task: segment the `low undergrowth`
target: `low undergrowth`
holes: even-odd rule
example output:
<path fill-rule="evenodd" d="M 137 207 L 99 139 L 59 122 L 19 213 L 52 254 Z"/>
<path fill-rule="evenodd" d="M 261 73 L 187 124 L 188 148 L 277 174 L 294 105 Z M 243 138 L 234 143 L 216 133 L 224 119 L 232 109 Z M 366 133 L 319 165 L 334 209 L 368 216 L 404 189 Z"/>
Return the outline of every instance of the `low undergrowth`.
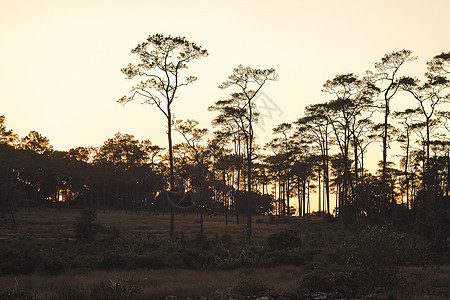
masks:
<path fill-rule="evenodd" d="M 180 274 L 181 270 L 196 272 L 216 272 L 214 276 L 221 277 L 217 274 L 235 274 L 222 283 L 214 281 L 205 290 L 190 282 L 183 286 L 181 281 L 158 284 L 166 287 L 157 293 L 163 297 L 163 293 L 179 295 L 203 295 L 218 288 L 232 287 L 241 294 L 260 295 L 289 289 L 302 293 L 327 292 L 338 292 L 347 297 L 354 297 L 381 289 L 411 295 L 422 294 L 426 286 L 443 285 L 450 283 L 448 276 L 440 277 L 438 283 L 424 283 L 426 276 L 413 276 L 409 269 L 442 265 L 434 263 L 444 261 L 449 249 L 441 249 L 439 253 L 428 245 L 426 240 L 411 232 L 400 232 L 387 225 L 383 226 L 345 227 L 337 223 L 318 220 L 303 220 L 291 221 L 279 230 L 253 240 L 238 238 L 227 233 L 193 233 L 177 232 L 171 240 L 151 233 L 130 232 L 118 226 L 99 223 L 94 211 L 86 211 L 74 220 L 72 233 L 64 238 L 38 238 L 26 235 L 0 240 L 0 299 L 14 299 L 12 295 L 22 294 L 24 299 L 54 298 L 75 299 L 118 299 L 149 298 L 155 291 L 149 292 L 149 286 L 156 286 L 155 278 L 126 276 L 139 270 L 143 272 L 173 272 Z M 63 278 L 71 274 L 93 274 L 100 272 L 121 272 L 119 277 L 102 276 L 102 281 L 94 280 L 67 281 L 57 288 L 53 287 L 57 294 L 39 292 L 39 286 L 25 285 L 11 288 L 11 284 L 3 284 L 12 278 L 25 277 Z M 243 270 L 264 270 L 269 273 L 281 267 L 296 269 L 289 275 L 288 286 L 273 286 L 273 279 L 268 280 L 258 273 L 240 274 Z M 262 217 L 257 225 L 265 224 Z"/>

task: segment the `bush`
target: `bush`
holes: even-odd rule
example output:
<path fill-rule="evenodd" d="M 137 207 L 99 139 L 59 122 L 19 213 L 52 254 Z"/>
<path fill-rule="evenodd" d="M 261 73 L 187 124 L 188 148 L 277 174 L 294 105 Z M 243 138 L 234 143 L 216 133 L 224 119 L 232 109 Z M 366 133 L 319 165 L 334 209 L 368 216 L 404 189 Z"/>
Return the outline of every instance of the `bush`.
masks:
<path fill-rule="evenodd" d="M 98 266 L 99 268 L 108 270 L 115 269 L 124 269 L 129 264 L 124 256 L 124 255 L 114 252 L 108 252 L 104 253 L 103 258 L 99 261 Z"/>
<path fill-rule="evenodd" d="M 60 274 L 66 270 L 66 264 L 62 258 L 58 256 L 53 252 L 48 252 L 50 253 L 41 253 L 41 254 L 40 258 L 39 256 L 40 264 L 45 272 L 46 273 L 52 275 L 56 275 Z"/>
<path fill-rule="evenodd" d="M 18 288 L 13 288 L 0 292 L 0 299 L 5 300 L 14 300 L 18 299 L 23 300 L 37 300 L 41 299 L 41 298 L 34 294 Z"/>
<path fill-rule="evenodd" d="M 116 278 L 116 279 L 103 282 L 100 283 L 100 292 L 105 299 L 112 299 L 117 300 L 128 299 L 132 299 L 138 297 L 141 293 L 141 287 L 137 285 L 133 278 L 127 280 Z"/>
<path fill-rule="evenodd" d="M 162 269 L 167 267 L 167 264 L 166 253 L 160 250 L 156 250 L 151 252 L 147 254 L 136 257 L 136 262 L 137 266 L 141 268 L 158 269 Z"/>
<path fill-rule="evenodd" d="M 418 233 L 432 241 L 432 250 L 439 252 L 443 252 L 448 248 L 447 241 L 449 235 L 450 211 L 446 211 L 442 209 L 441 210 L 429 212 L 425 217 L 417 220 L 415 226 Z"/>
<path fill-rule="evenodd" d="M 227 233 L 223 233 L 220 237 L 219 239 L 223 246 L 224 246 L 228 247 L 232 245 L 232 239 L 231 235 Z"/>
<path fill-rule="evenodd" d="M 304 259 L 300 251 L 273 250 L 268 252 L 264 254 L 261 260 L 264 267 L 272 267 L 284 265 L 301 265 L 304 263 Z"/>
<path fill-rule="evenodd" d="M 403 265 L 406 258 L 404 254 L 409 252 L 408 248 L 404 246 L 404 237 L 393 231 L 387 226 L 380 227 L 370 227 L 357 236 L 344 243 L 340 259 L 345 271 L 354 281 L 356 292 L 371 292 L 375 287 L 391 288 L 396 286 L 399 280 L 398 271 L 398 266 Z"/>
<path fill-rule="evenodd" d="M 160 240 L 149 234 L 145 235 L 139 234 L 132 234 L 128 235 L 123 235 L 119 238 L 117 240 L 115 244 L 116 246 L 116 251 L 120 253 L 126 253 L 131 252 L 136 254 L 141 255 L 150 251 L 155 250 L 160 248 L 162 244 Z"/>
<path fill-rule="evenodd" d="M 243 267 L 261 267 L 265 264 L 262 258 L 266 251 L 265 247 L 261 247 L 256 245 L 250 245 L 244 248 L 243 248 L 235 254 L 238 258 L 236 262 L 238 266 Z"/>
<path fill-rule="evenodd" d="M 10 249 L 1 249 L 0 256 L 0 275 L 13 274 L 24 274 L 33 272 L 37 263 L 37 258 L 36 254 L 32 251 L 21 241 L 10 244 Z"/>
<path fill-rule="evenodd" d="M 259 280 L 251 278 L 247 278 L 249 279 L 241 279 L 239 283 L 235 286 L 233 288 L 234 291 L 244 296 L 262 296 L 269 292 L 271 289 L 263 282 Z"/>
<path fill-rule="evenodd" d="M 293 247 L 297 247 L 301 246 L 302 242 L 299 236 L 297 231 L 290 229 L 286 229 L 271 235 L 267 238 L 267 243 L 270 248 L 279 250 Z"/>
<path fill-rule="evenodd" d="M 307 293 L 322 292 L 328 292 L 332 290 L 332 285 L 330 277 L 326 274 L 314 271 L 312 272 L 307 274 L 301 279 L 299 287 L 300 291 Z"/>
<path fill-rule="evenodd" d="M 109 231 L 111 239 L 113 240 L 117 240 L 121 235 L 121 231 L 118 227 L 114 226 L 112 226 Z"/>
<path fill-rule="evenodd" d="M 86 209 L 81 212 L 81 217 L 77 218 L 74 224 L 75 239 L 80 240 L 90 242 L 94 241 L 99 225 L 95 222 L 96 218 L 96 211 L 92 209 Z"/>
<path fill-rule="evenodd" d="M 210 250 L 212 247 L 210 241 L 206 235 L 202 233 L 198 233 L 195 237 L 193 241 L 195 246 L 196 246 L 202 249 L 203 250 Z"/>

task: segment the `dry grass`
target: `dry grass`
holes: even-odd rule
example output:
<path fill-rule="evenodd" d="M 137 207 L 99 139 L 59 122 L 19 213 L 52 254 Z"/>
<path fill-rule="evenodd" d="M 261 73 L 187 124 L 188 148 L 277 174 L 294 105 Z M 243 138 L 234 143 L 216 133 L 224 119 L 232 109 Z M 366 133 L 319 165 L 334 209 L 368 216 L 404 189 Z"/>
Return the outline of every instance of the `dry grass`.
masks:
<path fill-rule="evenodd" d="M 142 298 L 147 299 L 161 299 L 168 295 L 175 295 L 179 297 L 196 297 L 209 294 L 215 290 L 233 286 L 237 284 L 240 278 L 247 276 L 261 281 L 277 290 L 288 290 L 296 287 L 298 267 L 280 267 L 268 270 L 234 270 L 230 271 L 216 270 L 143 270 L 121 271 L 71 271 L 55 276 L 38 273 L 25 275 L 0 277 L 0 290 L 5 290 L 14 286 L 34 293 L 46 299 L 57 299 L 62 288 L 73 288 L 77 290 L 86 290 L 102 282 L 119 278 L 125 280 L 133 278 L 138 285 L 142 287 Z M 0 239 L 28 239 L 33 240 L 62 239 L 73 238 L 74 234 L 73 229 L 75 218 L 80 216 L 81 209 L 45 208 L 47 209 L 21 209 L 14 212 L 16 223 L 13 224 L 11 219 L 4 220 L 0 234 Z M 115 227 L 125 234 L 142 233 L 150 233 L 161 238 L 168 238 L 169 232 L 169 214 L 143 212 L 106 210 L 97 210 L 97 221 L 106 227 Z M 204 215 L 204 232 L 208 237 L 228 233 L 234 241 L 245 239 L 246 227 L 246 217 L 240 216 L 240 224 L 236 224 L 236 218 L 228 217 L 228 225 L 225 225 L 225 217 L 221 215 Z M 292 226 L 285 223 L 275 224 L 267 217 L 256 216 L 253 225 L 254 233 L 253 240 L 264 239 L 271 234 Z M 200 230 L 199 216 L 195 214 L 188 214 L 178 213 L 175 218 L 175 231 L 183 231 L 186 236 L 196 235 Z"/>
<path fill-rule="evenodd" d="M 75 218 L 80 216 L 80 209 L 68 209 L 48 208 L 46 209 L 31 209 L 33 210 L 22 209 L 15 212 L 15 225 L 10 219 L 6 220 L 6 228 L 0 232 L 0 239 L 14 238 L 31 236 L 34 238 L 40 238 L 44 239 L 49 238 L 55 239 L 62 238 L 69 238 L 73 236 L 73 225 Z M 115 226 L 123 232 L 128 234 L 137 233 L 150 233 L 162 238 L 168 238 L 169 228 L 169 214 L 155 214 L 147 212 L 122 211 L 112 210 L 98 210 L 97 215 L 97 221 L 107 227 Z M 236 224 L 236 218 L 228 216 L 228 225 L 225 225 L 225 217 L 222 215 L 204 215 L 204 233 L 208 236 L 219 234 L 227 233 L 231 235 L 233 239 L 240 239 L 245 238 L 246 230 L 246 219 L 242 215 L 240 218 L 240 224 Z M 272 224 L 267 216 L 254 217 L 257 221 L 253 223 L 254 239 L 263 239 L 272 234 L 290 226 L 289 224 Z M 175 218 L 175 231 L 183 231 L 186 235 L 197 234 L 200 230 L 200 217 L 192 213 L 185 215 L 178 213 Z"/>
<path fill-rule="evenodd" d="M 229 271 L 209 270 L 200 271 L 196 270 L 142 270 L 105 272 L 107 271 L 96 271 L 80 274 L 65 274 L 57 276 L 51 276 L 35 274 L 23 275 L 15 277 L 0 277 L 0 291 L 14 286 L 32 292 L 45 299 L 57 299 L 61 290 L 69 286 L 78 290 L 82 290 L 108 280 L 113 280 L 118 278 L 126 280 L 132 278 L 142 289 L 142 299 L 163 299 L 170 294 L 181 298 L 206 296 L 217 290 L 235 286 L 243 278 L 251 277 L 253 279 L 262 281 L 274 291 L 282 292 L 283 291 L 294 290 L 298 282 L 299 268 L 290 266 L 268 269 L 242 269 Z"/>
<path fill-rule="evenodd" d="M 127 280 L 132 278 L 136 284 L 142 288 L 142 299 L 162 299 L 168 295 L 175 295 L 179 298 L 206 296 L 216 290 L 234 286 L 243 278 L 249 278 L 263 282 L 275 292 L 292 291 L 297 287 L 300 278 L 311 270 L 304 266 L 284 266 L 268 269 L 202 270 L 137 270 L 109 271 L 77 269 L 55 276 L 38 273 L 24 275 L 0 277 L 0 292 L 15 287 L 33 292 L 44 299 L 59 299 L 62 291 L 66 288 L 82 291 L 88 291 L 103 282 L 116 279 Z M 74 237 L 73 225 L 76 217 L 80 216 L 80 209 L 48 209 L 18 210 L 14 212 L 16 223 L 12 223 L 10 215 L 1 220 L 0 240 L 17 239 L 43 242 L 47 240 L 62 239 L 70 239 Z M 326 247 L 344 238 L 347 233 L 339 222 L 326 224 L 314 218 L 297 222 L 285 223 L 265 217 L 255 216 L 253 226 L 254 240 L 262 240 L 271 235 L 295 224 L 304 240 L 312 242 L 308 237 L 315 233 L 324 234 L 324 239 L 314 239 L 315 247 L 326 252 Z M 116 227 L 125 235 L 136 233 L 149 233 L 164 239 L 169 238 L 169 214 L 155 214 L 147 212 L 97 210 L 97 221 L 105 227 Z M 447 287 L 450 283 L 450 265 L 445 265 L 438 268 L 405 268 L 402 275 L 405 279 L 407 298 L 418 299 L 425 296 L 429 299 L 440 299 L 427 295 L 427 287 Z M 227 226 L 224 216 L 205 215 L 204 220 L 204 233 L 211 238 L 214 234 L 221 235 L 228 232 L 234 242 L 246 239 L 246 218 L 241 216 L 241 224 L 236 224 L 236 219 L 229 216 Z M 193 214 L 184 215 L 178 212 L 175 219 L 175 230 L 184 232 L 186 236 L 195 236 L 200 230 L 200 216 Z M 327 266 L 324 260 L 320 265 Z"/>
<path fill-rule="evenodd" d="M 16 287 L 33 293 L 44 299 L 60 299 L 61 291 L 68 288 L 87 291 L 102 282 L 119 279 L 126 280 L 132 279 L 141 289 L 141 299 L 163 299 L 169 295 L 176 296 L 180 299 L 189 297 L 194 298 L 208 295 L 217 290 L 235 286 L 243 279 L 250 278 L 262 282 L 270 288 L 271 292 L 276 293 L 295 290 L 303 273 L 301 267 L 284 266 L 268 269 L 240 269 L 227 271 L 221 270 L 144 270 L 122 271 L 98 271 L 71 273 L 67 273 L 56 276 L 37 274 L 22 275 L 14 277 L 8 276 L 0 277 L 0 290 L 5 290 L 12 287 Z M 438 268 L 429 268 L 425 269 L 412 267 L 404 269 L 403 274 L 406 280 L 405 292 L 398 292 L 405 299 L 446 299 L 444 295 L 433 295 L 428 292 L 428 287 L 448 287 L 450 270 L 450 265 L 445 265 Z"/>

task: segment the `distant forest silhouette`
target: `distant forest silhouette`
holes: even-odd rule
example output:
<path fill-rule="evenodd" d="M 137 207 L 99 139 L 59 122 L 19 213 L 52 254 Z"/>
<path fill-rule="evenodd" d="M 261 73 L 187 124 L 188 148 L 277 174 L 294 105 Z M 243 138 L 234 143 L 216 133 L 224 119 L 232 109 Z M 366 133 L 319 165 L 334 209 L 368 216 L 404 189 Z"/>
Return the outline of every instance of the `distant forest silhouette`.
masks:
<path fill-rule="evenodd" d="M 258 145 L 252 129 L 259 119 L 253 100 L 264 84 L 277 79 L 274 69 L 259 70 L 239 65 L 219 88 L 230 89 L 230 98 L 212 102 L 208 110 L 216 114 L 212 124 L 216 130 L 211 135 L 194 120 L 175 120 L 170 106 L 180 86 L 192 84 L 197 77 L 189 76 L 183 82 L 170 79 L 179 79 L 181 70 L 187 68 L 187 62 L 209 55 L 201 47 L 182 38 L 154 34 L 132 51 L 140 56 L 141 65 L 125 67 L 122 71 L 130 79 L 137 76 L 146 79 L 135 86 L 132 95 L 121 98 L 119 102 L 124 103 L 138 99 L 155 106 L 165 115 L 169 134 L 169 147 L 155 145 L 149 140 L 138 141 L 132 135 L 118 133 L 99 147 L 79 147 L 64 151 L 54 151 L 49 140 L 34 130 L 21 139 L 5 126 L 5 116 L 0 117 L 0 204 L 4 212 L 23 206 L 46 206 L 55 203 L 71 206 L 158 211 L 175 211 L 163 194 L 169 191 L 181 196 L 196 188 L 200 190 L 198 199 L 189 196 L 188 203 L 178 203 L 181 209 L 185 206 L 203 213 L 231 214 L 239 219 L 239 214 L 247 214 L 248 235 L 251 235 L 251 214 L 270 214 L 287 217 L 297 213 L 301 217 L 312 214 L 310 193 L 317 193 L 319 213 L 333 215 L 344 222 L 407 223 L 420 219 L 448 221 L 450 174 L 450 112 L 445 108 L 450 98 L 450 52 L 438 54 L 428 62 L 424 82 L 412 75 L 399 77 L 400 70 L 415 58 L 408 49 L 387 54 L 361 77 L 351 73 L 338 75 L 325 82 L 323 91 L 328 101 L 307 106 L 302 117 L 291 123 L 283 123 L 273 129 L 274 138 L 265 145 Z M 365 164 L 368 146 L 374 142 L 381 142 L 379 169 L 372 173 L 367 170 Z M 404 104 L 402 111 L 391 111 L 391 106 L 402 93 L 411 99 Z M 172 145 L 172 134 L 180 134 L 185 142 Z M 398 166 L 387 159 L 395 155 L 400 158 Z M 298 199 L 299 207 L 292 206 L 294 197 Z"/>

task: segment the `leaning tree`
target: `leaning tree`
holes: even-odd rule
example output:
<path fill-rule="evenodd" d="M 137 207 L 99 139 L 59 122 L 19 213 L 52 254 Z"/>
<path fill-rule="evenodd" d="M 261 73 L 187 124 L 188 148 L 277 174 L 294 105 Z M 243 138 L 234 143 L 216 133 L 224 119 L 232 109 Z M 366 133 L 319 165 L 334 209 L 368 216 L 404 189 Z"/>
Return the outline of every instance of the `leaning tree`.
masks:
<path fill-rule="evenodd" d="M 207 51 L 194 43 L 187 40 L 183 37 L 164 36 L 161 34 L 155 34 L 150 36 L 142 43 L 130 51 L 138 55 L 141 62 L 137 65 L 130 64 L 121 70 L 127 77 L 128 80 L 138 76 L 143 79 L 131 89 L 131 95 L 122 97 L 118 102 L 124 104 L 132 101 L 137 98 L 141 99 L 143 103 L 148 104 L 155 105 L 166 118 L 167 126 L 170 176 L 170 190 L 174 192 L 175 186 L 172 139 L 173 114 L 171 106 L 177 95 L 179 88 L 193 83 L 197 78 L 194 76 L 188 76 L 183 80 L 181 73 L 183 69 L 188 69 L 187 63 L 191 61 L 208 55 Z M 170 236 L 172 237 L 174 233 L 174 213 L 172 209 L 170 224 Z"/>

